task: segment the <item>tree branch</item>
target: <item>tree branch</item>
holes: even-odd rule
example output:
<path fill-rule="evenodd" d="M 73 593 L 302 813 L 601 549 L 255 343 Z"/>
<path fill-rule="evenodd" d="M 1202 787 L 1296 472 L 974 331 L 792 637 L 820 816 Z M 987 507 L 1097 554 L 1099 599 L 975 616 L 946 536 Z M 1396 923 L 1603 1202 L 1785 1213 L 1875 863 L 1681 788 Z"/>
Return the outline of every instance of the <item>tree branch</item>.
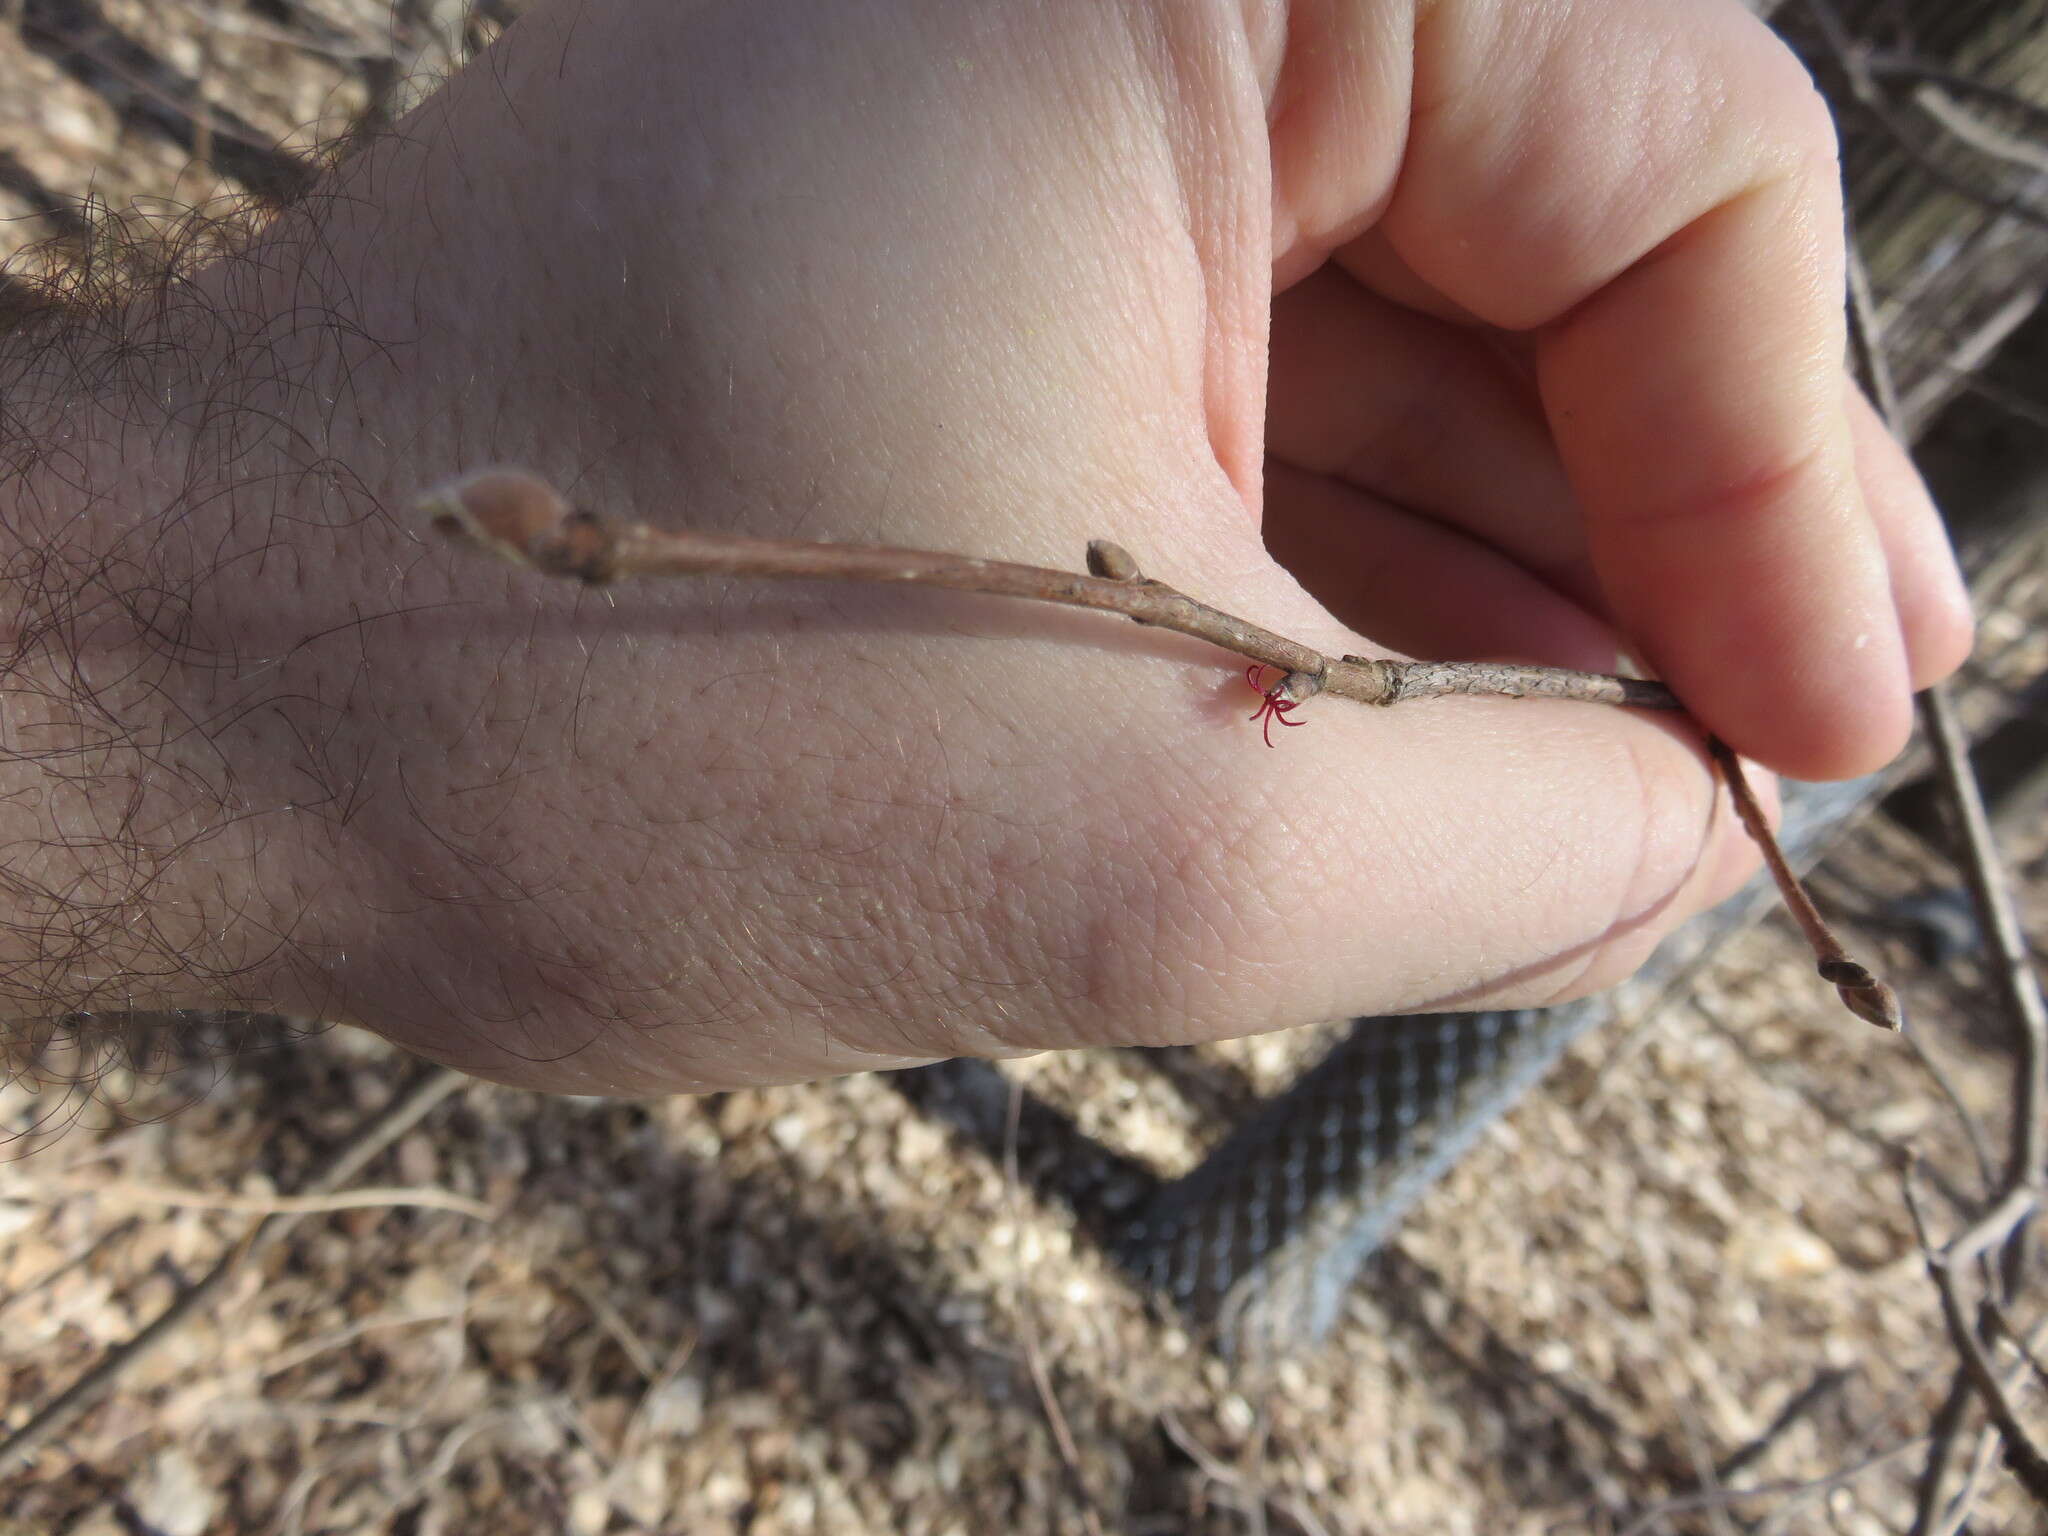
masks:
<path fill-rule="evenodd" d="M 441 533 L 458 543 L 548 575 L 599 585 L 630 577 L 695 575 L 904 584 L 1040 601 L 1119 614 L 1141 624 L 1186 634 L 1283 673 L 1273 692 L 1294 704 L 1324 693 L 1376 706 L 1449 695 L 1552 698 L 1666 710 L 1682 707 L 1664 684 L 1639 679 L 1510 663 L 1400 662 L 1353 656 L 1333 657 L 1197 600 L 1140 573 L 1130 553 L 1107 540 L 1090 541 L 1089 575 L 969 556 L 875 545 L 817 542 L 655 528 L 643 523 L 622 523 L 568 505 L 552 486 L 525 471 L 499 469 L 467 476 L 430 492 L 419 503 Z"/>
<path fill-rule="evenodd" d="M 1962 1363 L 1962 1370 L 2005 1442 L 2005 1460 L 2021 1484 L 2043 1508 L 2048 1508 L 2048 1460 L 2029 1434 L 1993 1364 L 1980 1332 L 1967 1316 L 1955 1282 L 1952 1250 L 1937 1250 L 1932 1243 L 1914 1190 L 1909 1166 L 1902 1178 L 1904 1197 L 1927 1268 L 1937 1290 L 1947 1331 Z"/>
<path fill-rule="evenodd" d="M 1959 721 L 1946 685 L 1937 684 L 1920 694 L 1916 704 L 1940 779 L 1962 834 L 1957 857 L 1969 884 L 1998 990 L 2016 1037 L 2007 1163 L 1977 1220 L 1938 1252 L 1929 1240 L 1907 1168 L 1903 1194 L 1960 1363 L 1957 1381 L 1934 1426 L 1934 1446 L 1921 1478 L 1914 1531 L 1929 1528 L 1962 1426 L 1960 1390 L 1965 1386 L 1979 1398 L 2005 1445 L 2006 1459 L 2027 1490 L 2048 1506 L 2048 1460 L 2025 1432 L 1992 1366 L 1987 1344 L 1965 1314 L 1955 1283 L 1955 1268 L 1994 1247 L 2003 1247 L 1989 1302 L 2018 1293 L 2027 1267 L 2029 1222 L 2037 1211 L 2048 1168 L 2048 1127 L 2041 1119 L 2048 1093 L 2048 1014 Z M 1904 443 L 1896 395 L 1861 252 L 1849 242 L 1849 325 L 1862 372 L 1890 430 Z M 1828 18 L 1826 0 L 1808 0 L 1817 17 Z M 1959 1507 L 1966 1512 L 1972 1489 L 1967 1488 Z"/>

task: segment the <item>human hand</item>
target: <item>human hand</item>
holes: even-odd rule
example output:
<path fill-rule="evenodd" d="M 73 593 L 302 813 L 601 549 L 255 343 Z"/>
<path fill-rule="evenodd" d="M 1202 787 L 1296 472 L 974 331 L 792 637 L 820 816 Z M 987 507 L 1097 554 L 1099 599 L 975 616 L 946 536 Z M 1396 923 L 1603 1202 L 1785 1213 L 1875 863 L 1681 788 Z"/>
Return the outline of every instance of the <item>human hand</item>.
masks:
<path fill-rule="evenodd" d="M 1732 3 L 1450 0 L 1429 7 L 978 0 L 668 4 L 544 4 L 385 143 L 347 167 L 317 212 L 214 281 L 244 315 L 344 308 L 356 329 L 277 412 L 394 508 L 420 484 L 493 461 L 528 464 L 622 517 L 810 538 L 875 540 L 1074 567 L 1089 536 L 1112 536 L 1173 585 L 1328 650 L 1525 658 L 1608 670 L 1624 646 L 1649 660 L 1709 727 L 1772 768 L 1817 777 L 1871 769 L 1902 743 L 1909 690 L 1954 668 L 1967 645 L 1967 607 L 1919 483 L 1842 376 L 1839 213 L 1826 115 L 1794 61 Z M 579 1092 L 718 1087 L 964 1054 L 1215 1037 L 1354 1013 L 1550 1000 L 1608 985 L 1752 864 L 1687 730 L 1615 709 L 1454 701 L 1382 713 L 1321 701 L 1268 753 L 1237 665 L 1200 644 L 1083 616 L 900 590 L 720 586 L 572 593 L 460 561 L 397 517 L 309 513 L 303 482 L 204 512 L 275 552 L 252 582 L 201 590 L 199 621 L 266 665 L 205 689 L 261 690 L 219 738 L 243 785 L 292 786 L 292 807 L 244 806 L 263 850 L 246 894 L 289 939 L 244 972 L 273 1006 L 356 1019 L 423 1053 L 505 1081 Z"/>

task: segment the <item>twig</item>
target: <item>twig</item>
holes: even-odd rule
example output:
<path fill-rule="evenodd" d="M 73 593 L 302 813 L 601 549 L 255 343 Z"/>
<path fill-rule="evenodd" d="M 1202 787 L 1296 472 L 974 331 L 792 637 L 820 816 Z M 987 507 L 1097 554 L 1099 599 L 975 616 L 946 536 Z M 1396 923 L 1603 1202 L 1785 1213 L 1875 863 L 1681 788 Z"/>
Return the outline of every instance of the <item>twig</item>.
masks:
<path fill-rule="evenodd" d="M 1969 112 L 1941 86 L 1926 81 L 1912 91 L 1913 101 L 1950 135 L 1985 157 L 2016 166 L 2034 175 L 2048 174 L 2048 147 L 2026 137 L 2009 133 Z"/>
<path fill-rule="evenodd" d="M 202 4 L 195 0 L 177 0 L 203 27 L 230 35 L 278 44 L 302 53 L 348 62 L 391 57 L 393 50 L 392 39 L 375 40 L 366 37 L 316 36 L 309 27 L 296 29 L 283 27 L 234 12 L 221 4 Z M 322 22 L 330 31 L 335 24 Z"/>
<path fill-rule="evenodd" d="M 1934 84 L 1959 95 L 1972 97 L 2009 114 L 2018 116 L 2048 133 L 2048 108 L 2012 90 L 1970 74 L 1946 68 L 1913 54 L 1882 50 L 1867 50 L 1862 53 L 1863 68 L 1872 79 L 1897 78 L 1916 83 Z"/>
<path fill-rule="evenodd" d="M 1930 1466 L 1939 1455 L 1941 1477 L 1923 1479 L 1917 1492 L 1916 1516 L 1907 1536 L 1958 1536 L 1966 1529 L 1985 1477 L 2003 1441 L 1994 1424 L 1984 1424 L 1962 1487 L 1942 1512 L 1940 1489 L 1966 1426 L 1965 1413 L 1974 1392 L 1959 1365 L 1949 1393 L 1933 1423 L 1934 1447 L 1930 1452 Z M 2006 1334 L 2026 1361 L 2004 1379 L 2008 1391 L 2017 1390 L 2035 1359 L 2034 1344 L 2048 1327 L 2046 1322 L 2025 1335 Z"/>
<path fill-rule="evenodd" d="M 0 1199 L 33 1202 L 87 1195 L 115 1202 L 231 1212 L 258 1216 L 319 1214 L 374 1207 L 407 1207 L 445 1211 L 489 1221 L 497 1214 L 489 1204 L 433 1187 L 368 1186 L 329 1194 L 257 1196 L 195 1190 L 131 1181 L 99 1181 L 85 1178 L 29 1181 L 0 1187 Z"/>
<path fill-rule="evenodd" d="M 1893 1032 L 1903 1028 L 1903 1015 L 1895 992 L 1850 956 L 1812 902 L 1770 831 L 1761 809 L 1747 783 L 1737 755 L 1717 738 L 1709 738 L 1708 748 L 1728 784 L 1737 815 L 1762 852 L 1789 911 L 1814 954 L 1819 975 L 1835 986 L 1845 1006 L 1859 1018 Z"/>
<path fill-rule="evenodd" d="M 1085 1478 L 1077 1447 L 1043 1359 L 1035 1314 L 1019 1283 L 1018 1310 L 1027 1367 L 1049 1425 L 1062 1468 L 1080 1504 L 1080 1516 L 1085 1536 L 1104 1536 L 1092 1493 Z M 1004 1195 L 1013 1232 L 1018 1230 L 1017 1192 L 1021 1187 L 1018 1160 L 1018 1142 L 1023 1092 L 1021 1080 L 1013 1076 L 1009 1079 L 1003 1143 Z"/>
<path fill-rule="evenodd" d="M 2048 1508 L 2048 1461 L 2025 1428 L 1991 1360 L 1977 1329 L 1966 1315 L 1954 1279 L 1954 1267 L 1947 1252 L 1933 1247 L 1912 1183 L 1910 1164 L 1902 1173 L 1902 1190 L 1928 1272 L 1936 1285 L 1947 1330 L 1972 1387 L 2005 1442 L 2005 1459 L 2021 1484 L 2043 1508 Z"/>
<path fill-rule="evenodd" d="M 1724 1509 L 1737 1503 L 1759 1498 L 1785 1499 L 1837 1488 L 1891 1462 L 1921 1444 L 1924 1437 L 1906 1440 L 1846 1467 L 1809 1480 L 1766 1483 L 1743 1489 L 1717 1488 L 1678 1495 L 1644 1509 L 1619 1531 L 1618 1536 L 1646 1536 L 1655 1526 L 1678 1514 Z"/>
<path fill-rule="evenodd" d="M 646 1378 L 640 1398 L 619 1437 L 616 1461 L 623 1462 L 639 1447 L 647 1429 L 647 1421 L 658 1398 L 677 1378 L 694 1354 L 699 1339 L 695 1332 L 685 1332 L 674 1343 L 655 1374 Z"/>
<path fill-rule="evenodd" d="M 1976 1167 L 1981 1195 L 1996 1188 L 1997 1176 L 1987 1139 L 1979 1118 L 1967 1105 L 1948 1070 L 1928 1049 L 1924 1040 L 1915 1033 L 1907 1033 L 1906 1041 L 1917 1062 L 1949 1107 L 1962 1133 Z"/>
<path fill-rule="evenodd" d="M 0 1443 L 0 1473 L 24 1462 L 81 1414 L 90 1409 L 220 1290 L 245 1263 L 271 1248 L 301 1218 L 294 1212 L 264 1217 L 205 1274 L 180 1292 L 160 1314 L 129 1340 L 106 1353 L 82 1376 Z M 307 1194 L 329 1193 L 350 1180 L 450 1094 L 471 1080 L 447 1068 L 422 1071 L 392 1102 L 363 1122 L 304 1186 Z"/>
<path fill-rule="evenodd" d="M 1944 1259 L 1952 1266 L 1965 1263 L 2013 1238 L 2038 1207 L 2039 1188 L 2022 1184 L 2006 1190 L 1974 1223 L 1952 1239 L 1944 1251 Z"/>
<path fill-rule="evenodd" d="M 2048 1015 L 1959 723 L 1946 687 L 1937 683 L 1917 698 L 1920 721 L 1963 838 L 1957 854 L 1969 884 L 1998 990 L 2017 1037 L 2007 1163 L 1986 1212 L 1939 1255 L 1930 1247 L 1907 1166 L 1904 1175 L 1905 1200 L 1941 1301 L 1945 1324 L 1962 1361 L 1956 1381 L 1934 1424 L 1934 1444 L 1920 1480 L 1913 1531 L 1930 1531 L 1963 1424 L 1963 1387 L 1977 1394 L 2006 1443 L 2008 1459 L 2031 1493 L 2048 1504 L 2048 1466 L 2019 1423 L 1954 1288 L 1954 1266 L 2003 1243 L 2000 1282 L 2007 1297 L 2019 1289 L 2027 1255 L 2027 1223 L 2039 1205 L 2048 1133 L 2040 1118 L 2048 1095 Z M 1867 272 L 1852 240 L 1850 250 L 1849 320 L 1866 377 L 1894 435 L 1902 433 L 1888 359 L 1881 344 Z M 1825 0 L 1808 0 L 1825 29 L 1832 21 Z M 1949 1525 L 1975 1489 L 1974 1478 L 1942 1524 Z"/>
<path fill-rule="evenodd" d="M 1328 1536 L 1327 1528 L 1313 1512 L 1299 1501 L 1251 1486 L 1246 1477 L 1208 1449 L 1170 1410 L 1161 1410 L 1157 1420 L 1166 1437 L 1192 1461 L 1205 1477 L 1240 1496 L 1240 1507 L 1275 1510 L 1293 1522 L 1308 1536 Z"/>
<path fill-rule="evenodd" d="M 1930 1536 L 1942 1522 L 1943 1496 L 1965 1426 L 1973 1389 L 1959 1366 L 1953 1373 L 1949 1389 L 1929 1425 L 1929 1453 L 1923 1463 L 1915 1489 L 1915 1515 L 1907 1536 Z"/>
<path fill-rule="evenodd" d="M 56 1283 L 74 1270 L 90 1262 L 100 1253 L 131 1234 L 139 1223 L 137 1218 L 131 1216 L 116 1223 L 107 1229 L 77 1243 L 55 1263 L 0 1298 L 0 1328 L 4 1328 L 11 1309 Z"/>
<path fill-rule="evenodd" d="M 466 1296 L 459 1305 L 438 1310 L 414 1313 L 371 1315 L 317 1336 L 280 1353 L 268 1355 L 258 1369 L 258 1379 L 266 1383 L 324 1354 L 374 1333 L 468 1319 L 473 1315 Z"/>
<path fill-rule="evenodd" d="M 1378 706 L 1447 695 L 1552 698 L 1666 710 L 1682 707 L 1663 684 L 1632 678 L 1516 664 L 1387 661 L 1355 656 L 1334 657 L 1200 602 L 1142 574 L 1128 552 L 1105 539 L 1090 542 L 1088 574 L 923 550 L 658 529 L 643 523 L 622 523 L 568 505 L 552 486 L 523 470 L 489 470 L 441 486 L 420 499 L 438 531 L 457 542 L 538 572 L 597 585 L 631 577 L 704 575 L 903 584 L 1055 603 L 1123 615 L 1138 623 L 1186 634 L 1283 673 L 1273 692 L 1296 704 L 1321 693 Z"/>
<path fill-rule="evenodd" d="M 1933 363 L 1919 383 L 1898 403 L 1896 419 L 1911 423 L 1924 422 L 1945 400 L 1959 378 L 1965 380 L 1964 388 L 1977 388 L 1976 374 L 2018 328 L 2038 310 L 2043 296 L 2043 288 L 2038 284 L 2019 287 L 2004 303 L 1949 347 L 1946 355 Z M 1988 399 L 1990 391 L 1979 389 Z"/>
<path fill-rule="evenodd" d="M 1986 1424 L 1981 1428 L 1965 1479 L 1947 1515 L 1935 1529 L 1934 1536 L 1962 1536 L 1968 1525 L 1990 1469 L 1998 1461 L 1998 1452 L 2002 1442 L 1994 1425 Z"/>
<path fill-rule="evenodd" d="M 1869 112 L 1902 155 L 1935 184 L 1973 202 L 2041 228 L 2048 228 L 2048 212 L 2022 195 L 1991 191 L 1977 186 L 1948 168 L 1927 150 L 1913 124 L 1903 118 L 1869 68 L 1869 51 L 1851 36 L 1831 0 L 1806 0 L 1806 6 L 1845 76 L 1856 100 Z"/>
<path fill-rule="evenodd" d="M 2019 1037 L 2007 1168 L 1986 1220 L 2025 1186 L 2037 1195 L 2048 1153 L 2048 1127 L 2040 1119 L 2048 1097 L 2048 1013 L 1964 738 L 1946 685 L 1937 684 L 1918 696 L 1918 713 L 1943 787 L 1955 812 L 1964 845 L 1955 853 L 1968 882 L 2002 1001 Z M 1849 250 L 1851 332 L 1874 400 L 1895 436 L 1901 434 L 1897 394 L 1876 314 L 1866 266 L 1852 240 Z"/>
<path fill-rule="evenodd" d="M 1055 603 L 1122 615 L 1136 622 L 1183 633 L 1283 673 L 1266 700 L 1291 705 L 1323 693 L 1377 706 L 1447 695 L 1550 698 L 1674 711 L 1682 706 L 1662 683 L 1618 676 L 1512 664 L 1380 660 L 1348 655 L 1337 658 L 1210 606 L 1141 574 L 1134 558 L 1120 546 L 1099 538 L 1088 545 L 1088 574 L 924 550 L 659 529 L 643 523 L 623 523 L 571 506 L 551 485 L 523 469 L 492 469 L 459 478 L 425 494 L 418 504 L 440 533 L 463 546 L 548 575 L 599 585 L 628 577 L 705 575 L 904 584 Z M 1856 1015 L 1889 1030 L 1902 1027 L 1892 991 L 1846 954 L 1801 888 L 1726 748 L 1711 742 L 1745 828 L 1757 842 L 1815 953 L 1819 968 Z"/>
<path fill-rule="evenodd" d="M 1963 843 L 1956 856 L 1968 881 L 1998 990 L 2018 1036 L 2009 1150 L 2003 1177 L 1979 1226 L 1957 1244 L 1999 1228 L 1997 1242 L 2019 1227 L 2037 1201 L 2048 1155 L 2048 1127 L 2041 1118 L 2048 1096 L 2048 1014 L 1968 751 L 1947 687 L 1938 684 L 1919 695 L 1918 710 L 1941 783 L 1955 812 Z M 1872 393 L 1894 434 L 1900 432 L 1897 398 L 1877 324 L 1866 270 L 1851 245 L 1850 319 Z M 2017 1244 L 2008 1253 L 2008 1287 L 2016 1280 L 2021 1254 Z"/>
<path fill-rule="evenodd" d="M 1797 1393 L 1786 1402 L 1763 1431 L 1735 1451 L 1714 1468 L 1715 1480 L 1723 1486 L 1764 1459 L 1783 1437 L 1840 1395 L 1856 1374 L 1855 1368 L 1824 1367 Z"/>
<path fill-rule="evenodd" d="M 1863 256 L 1852 210 L 1845 210 L 1845 219 L 1850 220 L 1845 237 L 1847 301 L 1853 322 L 1848 329 L 1857 368 L 1882 419 L 1897 433 L 1904 419 L 1895 376 L 1890 366 L 1884 330 L 1868 268 Z"/>
<path fill-rule="evenodd" d="M 1701 1492 L 1709 1498 L 1702 1508 L 1711 1536 L 1736 1536 L 1726 1497 L 1728 1490 L 1718 1475 L 1707 1437 L 1696 1410 L 1685 1390 L 1681 1371 L 1671 1357 L 1665 1356 L 1666 1389 L 1677 1388 L 1673 1400 L 1690 1461 Z"/>
<path fill-rule="evenodd" d="M 662 1373 L 662 1367 L 646 1343 L 619 1310 L 591 1283 L 573 1270 L 559 1267 L 556 1272 L 560 1279 L 587 1307 L 604 1332 L 620 1347 L 645 1385 L 652 1385 Z"/>
<path fill-rule="evenodd" d="M 1977 375 L 1962 382 L 1961 392 L 1986 401 L 2017 419 L 2038 427 L 2048 428 L 2048 408 L 2020 391 L 1994 382 Z"/>
<path fill-rule="evenodd" d="M 2036 1349 L 2036 1338 L 2048 1322 L 2038 1325 L 2032 1333 L 2022 1333 L 2013 1322 L 2005 1307 L 1994 1298 L 1988 1298 L 1983 1305 L 1991 1326 L 1992 1336 L 2010 1343 L 2027 1367 L 2042 1384 L 2048 1385 L 2048 1364 Z"/>
<path fill-rule="evenodd" d="M 1920 696 L 1920 715 L 1943 783 L 1957 811 L 1963 843 L 1960 857 L 1976 906 L 1995 986 L 2018 1035 L 2008 1158 L 1987 1222 L 2023 1196 L 2027 1205 L 2006 1228 L 2009 1232 L 2022 1225 L 2040 1195 L 2048 1144 L 2048 1126 L 2041 1117 L 2048 1099 L 2048 1013 L 1990 828 L 1980 790 L 1968 760 L 1966 745 L 1946 690 L 1936 686 Z M 2008 1267 L 2017 1265 L 2020 1255 L 2009 1249 Z"/>

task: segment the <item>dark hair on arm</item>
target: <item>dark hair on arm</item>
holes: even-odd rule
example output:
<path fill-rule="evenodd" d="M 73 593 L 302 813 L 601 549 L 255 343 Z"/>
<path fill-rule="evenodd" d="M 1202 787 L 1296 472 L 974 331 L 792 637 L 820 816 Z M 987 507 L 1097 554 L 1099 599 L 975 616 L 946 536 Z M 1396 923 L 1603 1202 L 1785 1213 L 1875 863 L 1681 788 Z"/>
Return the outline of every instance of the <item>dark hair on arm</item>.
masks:
<path fill-rule="evenodd" d="M 272 360 L 235 342 L 217 295 L 194 278 L 245 257 L 285 210 L 247 197 L 162 218 L 85 203 L 53 238 L 0 266 L 0 1081 L 36 1092 L 0 1131 L 0 1146 L 33 1147 L 94 1096 L 121 1098 L 138 1075 L 155 1077 L 275 1034 L 280 1022 L 238 1007 L 164 1008 L 169 996 L 232 1004 L 243 996 L 249 945 L 214 939 L 238 914 L 202 899 L 182 867 L 195 853 L 248 858 L 232 832 L 252 808 L 231 764 L 214 745 L 195 679 L 235 668 L 234 638 L 217 623 L 195 623 L 194 595 L 232 569 L 241 549 L 196 561 L 176 530 L 196 505 L 220 503 L 229 445 L 245 454 L 268 430 L 247 386 Z M 171 387 L 204 379 L 202 395 Z"/>

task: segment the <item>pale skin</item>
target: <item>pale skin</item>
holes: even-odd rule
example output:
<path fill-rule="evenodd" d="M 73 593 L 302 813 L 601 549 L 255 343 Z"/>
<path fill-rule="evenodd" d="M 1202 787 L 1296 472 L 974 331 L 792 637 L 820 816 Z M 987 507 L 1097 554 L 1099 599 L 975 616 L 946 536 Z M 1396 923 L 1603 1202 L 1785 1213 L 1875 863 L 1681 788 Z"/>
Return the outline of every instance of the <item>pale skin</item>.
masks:
<path fill-rule="evenodd" d="M 734 583 L 579 591 L 460 556 L 405 514 L 417 488 L 486 463 L 524 463 L 618 517 L 808 539 L 876 541 L 1078 569 L 1089 538 L 1112 537 L 1162 581 L 1331 653 L 1505 656 L 1604 671 L 1626 647 L 1668 680 L 1703 724 L 1770 769 L 1821 778 L 1874 769 L 1904 742 L 1911 689 L 1949 673 L 1968 648 L 1967 604 L 1924 492 L 1843 375 L 1840 215 L 1827 119 L 1795 61 L 1734 4 L 1577 0 L 1223 5 L 1204 0 L 587 1 L 545 4 L 258 251 L 199 278 L 207 312 L 234 317 L 95 407 L 55 400 L 70 458 L 13 490 L 18 530 L 94 569 L 137 549 L 192 605 L 186 652 L 93 630 L 88 671 L 136 741 L 125 814 L 108 830 L 109 793 L 9 763 L 6 831 L 48 891 L 114 890 L 115 920 L 65 952 L 18 932 L 5 960 L 70 1007 L 238 1002 L 366 1024 L 421 1053 L 507 1083 L 587 1093 L 701 1090 L 972 1054 L 1215 1038 L 1355 1013 L 1559 1000 L 1616 982 L 1673 926 L 1747 877 L 1755 859 L 1686 723 L 1597 705 L 1450 700 L 1381 711 L 1311 700 L 1266 749 L 1240 662 L 1196 641 L 1100 617 L 948 593 Z"/>

